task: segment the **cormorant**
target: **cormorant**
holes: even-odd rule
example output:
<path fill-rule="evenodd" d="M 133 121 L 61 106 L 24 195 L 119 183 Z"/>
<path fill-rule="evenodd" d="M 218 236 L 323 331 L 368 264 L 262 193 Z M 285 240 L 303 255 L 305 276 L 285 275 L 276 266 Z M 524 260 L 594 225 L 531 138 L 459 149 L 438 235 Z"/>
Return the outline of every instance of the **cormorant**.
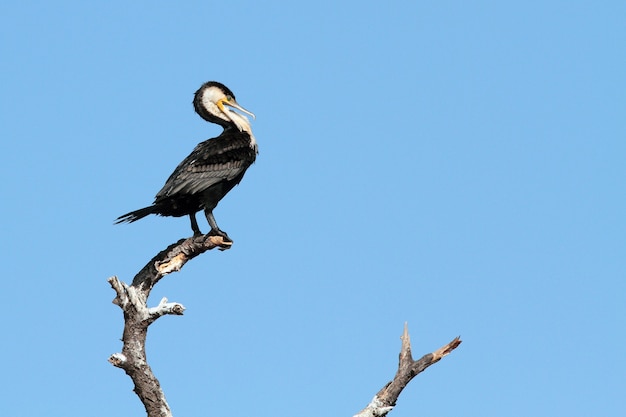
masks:
<path fill-rule="evenodd" d="M 236 109 L 255 118 L 254 114 L 240 106 L 231 90 L 219 82 L 209 81 L 204 84 L 196 91 L 193 102 L 195 110 L 204 120 L 221 125 L 224 129 L 220 135 L 200 143 L 177 167 L 168 179 L 163 187 L 156 195 L 153 205 L 123 215 L 116 219 L 116 224 L 136 221 L 150 214 L 179 217 L 189 215 L 194 235 L 201 235 L 195 215 L 199 211 L 203 209 L 211 229 L 208 235 L 219 235 L 230 241 L 226 233 L 219 229 L 212 212 L 222 198 L 236 185 L 241 181 L 247 169 L 255 160 L 258 152 L 257 144 L 247 117 L 231 109 Z"/>

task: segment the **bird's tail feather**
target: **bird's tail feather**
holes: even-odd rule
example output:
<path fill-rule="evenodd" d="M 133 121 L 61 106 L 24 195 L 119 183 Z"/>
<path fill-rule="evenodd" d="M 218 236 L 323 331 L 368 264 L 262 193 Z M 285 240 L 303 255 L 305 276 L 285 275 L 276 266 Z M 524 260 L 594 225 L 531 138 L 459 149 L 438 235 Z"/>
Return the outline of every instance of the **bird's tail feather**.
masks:
<path fill-rule="evenodd" d="M 117 218 L 114 224 L 127 223 L 131 223 L 143 218 L 151 214 L 154 214 L 156 207 L 154 206 L 151 206 L 130 212 L 121 216 Z"/>

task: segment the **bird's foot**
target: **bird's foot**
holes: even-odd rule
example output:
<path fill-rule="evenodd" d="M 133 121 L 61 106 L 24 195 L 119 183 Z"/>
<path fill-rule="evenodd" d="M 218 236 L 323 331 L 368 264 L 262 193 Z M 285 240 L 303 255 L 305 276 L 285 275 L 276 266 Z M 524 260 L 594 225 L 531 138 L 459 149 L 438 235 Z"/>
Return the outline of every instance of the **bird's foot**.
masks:
<path fill-rule="evenodd" d="M 233 241 L 233 240 L 229 238 L 227 234 L 219 229 L 211 229 L 211 231 L 206 235 L 211 236 L 221 237 L 224 246 L 220 248 L 220 250 L 224 250 L 228 248 L 232 245 Z"/>
<path fill-rule="evenodd" d="M 232 240 L 228 237 L 227 233 L 219 229 L 216 229 L 212 228 L 208 234 L 210 236 L 221 236 L 226 241 L 232 242 Z"/>

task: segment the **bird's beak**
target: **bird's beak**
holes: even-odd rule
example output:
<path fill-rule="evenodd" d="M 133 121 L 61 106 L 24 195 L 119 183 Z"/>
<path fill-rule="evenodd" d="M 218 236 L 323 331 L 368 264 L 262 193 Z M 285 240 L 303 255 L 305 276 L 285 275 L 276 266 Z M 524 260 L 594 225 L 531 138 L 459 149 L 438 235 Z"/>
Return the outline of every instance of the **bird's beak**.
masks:
<path fill-rule="evenodd" d="M 256 119 L 256 116 L 251 112 L 245 109 L 236 102 L 234 98 L 230 98 L 232 99 L 228 100 L 225 98 L 219 100 L 217 104 L 221 111 L 227 114 L 227 113 L 224 108 L 224 106 L 228 106 L 238 110 L 244 113 L 249 115 L 254 119 Z"/>

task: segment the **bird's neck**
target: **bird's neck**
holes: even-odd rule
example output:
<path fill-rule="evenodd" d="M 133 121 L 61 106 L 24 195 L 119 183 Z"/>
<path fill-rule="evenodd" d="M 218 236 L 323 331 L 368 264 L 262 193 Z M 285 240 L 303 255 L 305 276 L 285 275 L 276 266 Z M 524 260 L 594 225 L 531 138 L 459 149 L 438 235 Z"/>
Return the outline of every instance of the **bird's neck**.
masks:
<path fill-rule="evenodd" d="M 256 150 L 257 147 L 255 138 L 251 128 L 251 125 L 247 117 L 238 113 L 230 112 L 231 122 L 230 127 L 236 129 L 240 132 L 244 132 L 248 134 L 250 138 L 251 142 L 250 146 Z"/>
<path fill-rule="evenodd" d="M 252 131 L 249 123 L 243 128 L 241 128 L 234 123 L 226 125 L 225 127 L 224 133 L 232 132 L 236 132 L 247 133 L 250 138 L 250 147 L 255 150 L 256 153 L 258 150 L 256 139 Z"/>

